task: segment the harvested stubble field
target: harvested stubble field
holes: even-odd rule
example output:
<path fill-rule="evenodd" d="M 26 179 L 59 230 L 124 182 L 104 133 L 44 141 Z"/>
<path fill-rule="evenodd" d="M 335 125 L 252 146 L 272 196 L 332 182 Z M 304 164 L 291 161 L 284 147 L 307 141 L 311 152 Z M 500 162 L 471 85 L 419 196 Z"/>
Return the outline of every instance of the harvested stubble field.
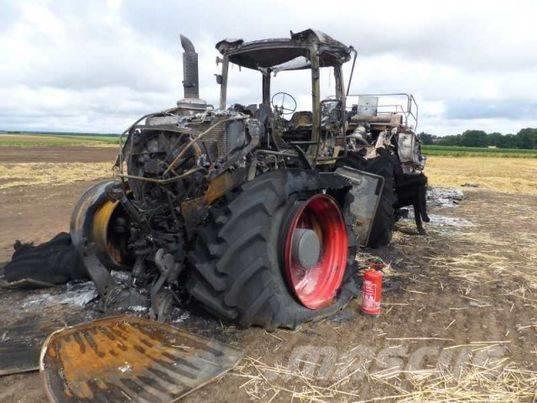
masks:
<path fill-rule="evenodd" d="M 197 333 L 217 337 L 245 350 L 245 358 L 232 372 L 188 397 L 187 401 L 301 400 L 316 401 L 378 401 L 389 400 L 412 401 L 466 401 L 483 400 L 516 401 L 535 400 L 537 387 L 537 275 L 535 269 L 537 262 L 537 189 L 532 181 L 537 169 L 537 160 L 527 159 L 433 157 L 428 162 L 427 172 L 432 186 L 460 187 L 466 195 L 455 207 L 431 207 L 432 222 L 427 225 L 428 236 L 417 236 L 410 220 L 399 222 L 391 246 L 378 250 L 363 250 L 360 259 L 379 254 L 389 265 L 386 271 L 383 314 L 376 319 L 359 315 L 357 301 L 335 317 L 302 326 L 295 331 L 280 330 L 270 333 L 257 329 L 238 330 L 207 318 L 200 320 L 192 313 L 180 324 Z M 19 159 L 0 147 L 0 164 L 2 176 L 0 223 L 0 261 L 8 260 L 13 239 L 43 241 L 61 230 L 67 230 L 70 211 L 84 189 L 100 177 L 108 175 L 114 153 L 109 149 L 83 148 L 75 152 L 54 148 L 22 153 Z M 38 373 L 0 377 L 0 400 L 32 401 L 45 399 Z M 23 316 L 39 313 L 47 307 L 18 309 L 30 296 L 14 291 L 0 291 L 0 328 Z M 36 164 L 41 164 L 55 174 L 38 174 L 40 180 L 14 184 L 28 172 L 36 172 Z M 60 173 L 65 166 L 78 173 L 72 176 Z M 17 164 L 17 174 L 11 173 L 6 164 Z M 479 187 L 461 187 L 469 183 Z"/>
<path fill-rule="evenodd" d="M 110 136 L 70 135 L 48 135 L 26 134 L 0 134 L 0 147 L 16 147 L 20 148 L 33 147 L 73 147 L 77 146 L 94 147 L 103 147 L 110 146 L 114 147 L 118 145 L 119 140 L 119 136 Z"/>
<path fill-rule="evenodd" d="M 436 156 L 428 158 L 426 172 L 431 186 L 453 187 L 460 188 L 465 185 L 477 185 L 479 188 L 515 194 L 537 194 L 537 159 L 502 158 L 498 157 L 453 157 Z"/>
<path fill-rule="evenodd" d="M 15 187 L 41 185 L 55 185 L 66 184 L 78 181 L 90 181 L 109 176 L 112 174 L 111 165 L 109 162 L 101 162 L 89 164 L 76 162 L 68 163 L 33 162 L 21 163 L 10 163 L 0 163 L 0 190 Z"/>

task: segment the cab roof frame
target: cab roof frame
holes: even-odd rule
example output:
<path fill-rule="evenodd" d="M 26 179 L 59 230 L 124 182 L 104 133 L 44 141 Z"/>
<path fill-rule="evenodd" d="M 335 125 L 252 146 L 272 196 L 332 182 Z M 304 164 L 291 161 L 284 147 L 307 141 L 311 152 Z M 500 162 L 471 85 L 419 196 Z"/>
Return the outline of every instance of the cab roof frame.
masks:
<path fill-rule="evenodd" d="M 311 54 L 314 48 L 317 53 L 320 67 L 332 67 L 339 66 L 351 59 L 353 48 L 342 43 L 319 31 L 309 29 L 296 33 L 290 32 L 290 38 L 275 38 L 245 42 L 241 39 L 225 39 L 216 44 L 216 49 L 232 63 L 243 67 L 261 71 L 262 73 L 285 70 L 297 70 L 311 68 Z"/>

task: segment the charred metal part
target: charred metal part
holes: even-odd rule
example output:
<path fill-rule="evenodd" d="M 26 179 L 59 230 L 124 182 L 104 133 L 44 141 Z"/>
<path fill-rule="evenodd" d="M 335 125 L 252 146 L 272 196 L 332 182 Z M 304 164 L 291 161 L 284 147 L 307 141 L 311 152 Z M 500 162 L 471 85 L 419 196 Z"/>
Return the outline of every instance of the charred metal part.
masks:
<path fill-rule="evenodd" d="M 161 248 L 156 251 L 155 257 L 155 263 L 160 271 L 161 275 L 163 275 L 168 283 L 173 284 L 177 284 L 177 279 L 180 273 L 182 268 L 180 264 L 175 261 L 174 257 L 170 253 L 166 253 L 164 249 Z"/>
<path fill-rule="evenodd" d="M 106 301 L 111 291 L 118 286 L 113 279 L 110 273 L 101 262 L 94 251 L 94 245 L 89 245 L 83 248 L 82 258 L 87 271 L 91 279 L 94 283 L 101 298 Z"/>
<path fill-rule="evenodd" d="M 148 305 L 148 298 L 140 293 L 140 290 L 133 287 L 128 287 L 121 284 L 116 284 L 114 287 L 107 290 L 107 294 L 101 299 L 102 311 L 108 314 L 116 313 L 115 314 L 128 311 L 134 307 L 141 307 L 146 308 Z"/>
<path fill-rule="evenodd" d="M 310 62 L 307 58 L 307 49 L 311 44 L 315 44 L 319 51 L 321 67 L 344 63 L 350 59 L 351 49 L 340 42 L 319 31 L 309 29 L 298 33 L 291 33 L 290 38 L 278 38 L 247 42 L 240 40 L 222 40 L 216 44 L 217 50 L 224 56 L 228 55 L 231 62 L 247 68 L 260 70 L 277 67 L 279 71 L 291 69 L 300 69 L 310 67 Z M 284 65 L 292 60 L 295 62 Z"/>
<path fill-rule="evenodd" d="M 152 306 L 150 316 L 153 319 L 159 322 L 163 322 L 168 321 L 173 310 L 176 301 L 175 300 L 173 293 L 170 289 L 161 289 L 157 292 L 156 292 L 152 299 Z"/>
<path fill-rule="evenodd" d="M 160 274 L 157 278 L 155 282 L 150 289 L 151 307 L 150 318 L 162 322 L 168 319 L 163 316 L 169 314 L 168 310 L 163 307 L 168 305 L 166 299 L 163 295 L 167 292 L 163 287 L 166 281 L 166 275 Z"/>
<path fill-rule="evenodd" d="M 182 174 L 171 178 L 163 179 L 157 179 L 149 177 L 140 176 L 124 174 L 118 174 L 118 177 L 128 179 L 132 179 L 140 181 L 149 182 L 164 185 L 172 183 L 183 179 L 197 172 L 205 170 L 202 168 L 194 168 Z"/>
<path fill-rule="evenodd" d="M 317 46 L 313 45 L 310 51 L 311 67 L 312 107 L 312 117 L 311 138 L 312 146 L 308 148 L 307 154 L 315 166 L 320 150 L 321 121 L 320 98 L 320 64 Z"/>
<path fill-rule="evenodd" d="M 72 325 L 84 322 L 94 318 L 96 315 L 80 310 L 74 310 L 72 306 L 66 305 L 52 307 L 43 307 L 39 314 L 28 315 L 11 323 L 9 318 L 5 318 L 0 336 L 0 376 L 39 370 L 39 361 L 41 348 L 44 342 L 51 333 L 68 325 Z"/>
<path fill-rule="evenodd" d="M 356 219 L 353 225 L 353 230 L 356 235 L 358 241 L 361 246 L 367 246 L 369 237 L 384 185 L 384 178 L 381 176 L 358 170 L 348 167 L 340 167 L 335 172 L 351 181 L 353 185 L 350 194 L 353 199 L 349 206 L 349 208 Z"/>
<path fill-rule="evenodd" d="M 224 54 L 222 61 L 222 72 L 220 82 L 220 89 L 219 110 L 226 110 L 227 90 L 228 73 L 229 67 L 229 58 Z"/>
<path fill-rule="evenodd" d="M 230 172 L 225 172 L 216 177 L 209 182 L 207 190 L 204 195 L 204 199 L 207 204 L 212 204 L 216 200 L 221 197 L 225 194 L 246 181 L 247 174 L 247 170 L 244 168 L 239 168 L 235 170 Z"/>
<path fill-rule="evenodd" d="M 183 57 L 183 78 L 184 94 L 185 98 L 199 98 L 199 90 L 198 67 L 198 56 L 192 43 L 187 37 L 180 35 L 181 44 L 184 50 Z"/>
<path fill-rule="evenodd" d="M 188 239 L 190 239 L 195 235 L 197 226 L 205 219 L 208 213 L 209 207 L 203 196 L 201 197 L 195 198 L 183 201 L 181 204 L 181 210 L 184 220 L 185 224 L 185 228 L 187 235 Z"/>
<path fill-rule="evenodd" d="M 111 317 L 63 329 L 53 333 L 44 344 L 41 354 L 40 367 L 47 396 L 52 402 L 103 401 L 175 401 L 218 377 L 234 367 L 242 356 L 242 352 L 225 344 L 196 336 L 166 324 L 128 316 Z"/>
<path fill-rule="evenodd" d="M 211 204 L 246 181 L 251 168 L 239 168 L 232 171 L 227 171 L 212 179 L 208 184 L 207 190 L 203 196 L 194 199 L 186 200 L 181 203 L 181 212 L 185 222 L 185 227 L 189 238 L 191 238 L 195 232 L 194 230 L 202 221 L 205 217 Z M 252 169 L 256 169 L 255 165 L 251 164 Z"/>
<path fill-rule="evenodd" d="M 93 250 L 93 245 L 89 245 L 82 253 L 82 259 L 87 271 L 97 290 L 101 299 L 100 303 L 102 311 L 108 313 L 114 312 L 116 313 L 123 312 L 134 306 L 147 306 L 147 299 L 137 289 L 116 283 L 107 269 L 101 262 Z"/>
<path fill-rule="evenodd" d="M 169 165 L 164 172 L 165 176 L 169 171 L 173 169 L 175 165 L 195 143 L 199 142 L 204 136 L 210 133 L 214 129 L 218 126 L 230 120 L 228 119 L 218 121 L 207 129 L 199 134 L 194 138 L 187 144 L 182 149 L 175 158 Z"/>
<path fill-rule="evenodd" d="M 151 314 L 152 318 L 162 322 L 168 319 L 173 307 L 174 299 L 173 292 L 169 289 L 162 288 L 166 283 L 172 285 L 178 286 L 177 279 L 182 269 L 182 265 L 176 261 L 173 255 L 164 251 L 163 247 L 157 250 L 154 259 L 155 263 L 160 272 L 160 275 L 151 289 Z"/>
<path fill-rule="evenodd" d="M 355 66 L 357 57 L 357 52 L 352 46 L 350 47 L 354 55 L 353 58 L 350 75 L 349 76 L 349 80 L 347 86 L 346 93 L 345 93 L 347 97 L 349 95 L 350 89 L 351 84 L 354 73 Z"/>

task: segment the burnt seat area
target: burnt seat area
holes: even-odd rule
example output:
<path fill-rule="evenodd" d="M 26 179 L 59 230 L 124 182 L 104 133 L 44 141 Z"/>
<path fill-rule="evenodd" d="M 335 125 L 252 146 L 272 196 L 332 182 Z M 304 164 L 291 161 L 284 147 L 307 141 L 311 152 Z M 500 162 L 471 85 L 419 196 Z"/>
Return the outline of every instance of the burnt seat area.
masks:
<path fill-rule="evenodd" d="M 313 118 L 312 111 L 297 111 L 299 112 L 294 112 L 289 122 L 291 129 L 299 129 L 306 128 L 311 129 Z"/>
<path fill-rule="evenodd" d="M 305 142 L 311 140 L 311 132 L 312 128 L 313 116 L 311 111 L 297 111 L 299 112 L 294 112 L 290 119 L 285 121 L 285 127 L 283 135 L 283 139 L 287 142 Z"/>

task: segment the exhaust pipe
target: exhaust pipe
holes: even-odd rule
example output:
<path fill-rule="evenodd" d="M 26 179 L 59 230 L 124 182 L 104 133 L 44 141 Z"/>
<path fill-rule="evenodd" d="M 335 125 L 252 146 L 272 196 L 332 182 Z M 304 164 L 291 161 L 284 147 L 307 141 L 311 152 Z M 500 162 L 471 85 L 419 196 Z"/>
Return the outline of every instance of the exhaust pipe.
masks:
<path fill-rule="evenodd" d="M 191 40 L 180 34 L 180 41 L 184 51 L 183 54 L 183 79 L 184 99 L 177 101 L 177 107 L 182 111 L 181 114 L 189 114 L 206 111 L 208 106 L 206 102 L 199 98 L 199 86 L 198 63 L 198 55 Z"/>
<path fill-rule="evenodd" d="M 176 114 L 182 116 L 187 116 L 206 111 L 208 107 L 207 103 L 199 97 L 198 55 L 192 43 L 187 37 L 180 35 L 180 41 L 183 48 L 183 80 L 184 98 L 176 102 L 177 107 Z M 153 116 L 148 118 L 145 124 L 152 125 L 156 125 L 177 124 L 177 117 L 166 115 L 168 116 Z"/>
<path fill-rule="evenodd" d="M 199 88 L 198 65 L 198 56 L 192 43 L 187 37 L 180 35 L 181 44 L 184 50 L 183 55 L 183 78 L 184 98 L 188 99 L 189 98 L 199 99 Z"/>

